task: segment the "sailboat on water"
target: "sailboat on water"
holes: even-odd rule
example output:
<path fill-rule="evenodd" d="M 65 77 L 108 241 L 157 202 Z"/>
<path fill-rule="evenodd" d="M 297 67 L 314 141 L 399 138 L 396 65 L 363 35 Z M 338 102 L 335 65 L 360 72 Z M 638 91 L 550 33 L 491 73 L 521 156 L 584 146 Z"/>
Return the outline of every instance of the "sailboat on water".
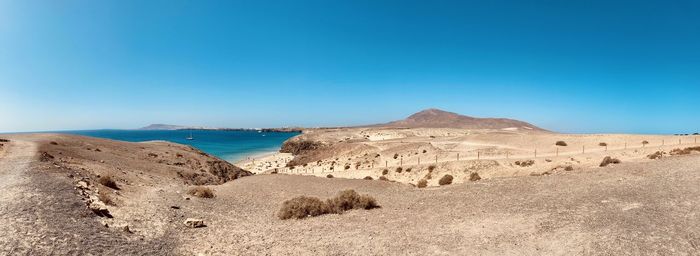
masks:
<path fill-rule="evenodd" d="M 190 131 L 190 133 L 188 137 L 186 137 L 186 140 L 194 140 L 194 138 L 192 134 L 192 131 Z"/>

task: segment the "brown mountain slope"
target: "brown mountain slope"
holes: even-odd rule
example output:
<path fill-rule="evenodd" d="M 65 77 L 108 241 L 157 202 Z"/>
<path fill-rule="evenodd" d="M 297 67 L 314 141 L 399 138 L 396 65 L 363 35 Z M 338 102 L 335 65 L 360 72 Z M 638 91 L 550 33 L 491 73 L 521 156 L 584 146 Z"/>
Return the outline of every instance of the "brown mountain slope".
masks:
<path fill-rule="evenodd" d="M 529 123 L 517 120 L 502 118 L 477 118 L 458 114 L 437 109 L 427 109 L 412 115 L 405 119 L 377 125 L 381 127 L 410 128 L 450 128 L 473 129 L 509 129 L 515 128 L 522 130 L 545 131 L 545 130 Z"/>

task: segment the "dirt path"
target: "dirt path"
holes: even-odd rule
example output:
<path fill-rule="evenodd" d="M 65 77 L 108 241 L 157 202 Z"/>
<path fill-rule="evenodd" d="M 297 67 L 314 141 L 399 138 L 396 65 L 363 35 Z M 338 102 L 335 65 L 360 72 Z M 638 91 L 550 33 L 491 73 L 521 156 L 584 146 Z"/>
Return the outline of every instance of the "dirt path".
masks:
<path fill-rule="evenodd" d="M 98 218 L 89 212 L 75 191 L 72 179 L 68 178 L 65 171 L 57 170 L 38 161 L 36 143 L 30 140 L 13 140 L 0 160 L 0 223 L 0 255 L 46 255 L 50 254 L 73 255 L 164 255 L 170 253 L 170 245 L 162 239 L 146 239 L 126 233 L 118 233 L 101 225 Z"/>

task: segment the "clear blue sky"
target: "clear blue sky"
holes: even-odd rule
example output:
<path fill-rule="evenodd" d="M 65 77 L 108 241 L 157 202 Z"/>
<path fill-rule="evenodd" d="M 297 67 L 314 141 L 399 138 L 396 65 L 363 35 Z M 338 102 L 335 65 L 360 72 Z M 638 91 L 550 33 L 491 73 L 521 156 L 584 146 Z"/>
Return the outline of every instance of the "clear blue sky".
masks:
<path fill-rule="evenodd" d="M 700 1 L 404 1 L 302 1 L 32 1 L 0 0 L 0 132 L 104 128 L 134 128 L 154 123 L 232 127 L 323 126 L 352 125 L 383 122 L 402 118 L 421 109 L 433 107 L 473 116 L 517 118 L 560 132 L 600 132 L 671 133 L 700 131 Z"/>

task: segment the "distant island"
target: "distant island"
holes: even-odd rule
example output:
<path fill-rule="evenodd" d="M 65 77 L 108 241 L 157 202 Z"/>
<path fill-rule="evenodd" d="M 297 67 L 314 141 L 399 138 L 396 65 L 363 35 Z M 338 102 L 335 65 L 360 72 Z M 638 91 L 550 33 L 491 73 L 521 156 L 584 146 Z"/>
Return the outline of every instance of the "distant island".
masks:
<path fill-rule="evenodd" d="M 206 127 L 186 126 L 179 125 L 161 124 L 153 124 L 137 129 L 138 130 L 208 130 L 231 131 L 251 131 L 274 132 L 303 132 L 303 128 L 295 127 L 273 128 L 210 128 Z"/>

